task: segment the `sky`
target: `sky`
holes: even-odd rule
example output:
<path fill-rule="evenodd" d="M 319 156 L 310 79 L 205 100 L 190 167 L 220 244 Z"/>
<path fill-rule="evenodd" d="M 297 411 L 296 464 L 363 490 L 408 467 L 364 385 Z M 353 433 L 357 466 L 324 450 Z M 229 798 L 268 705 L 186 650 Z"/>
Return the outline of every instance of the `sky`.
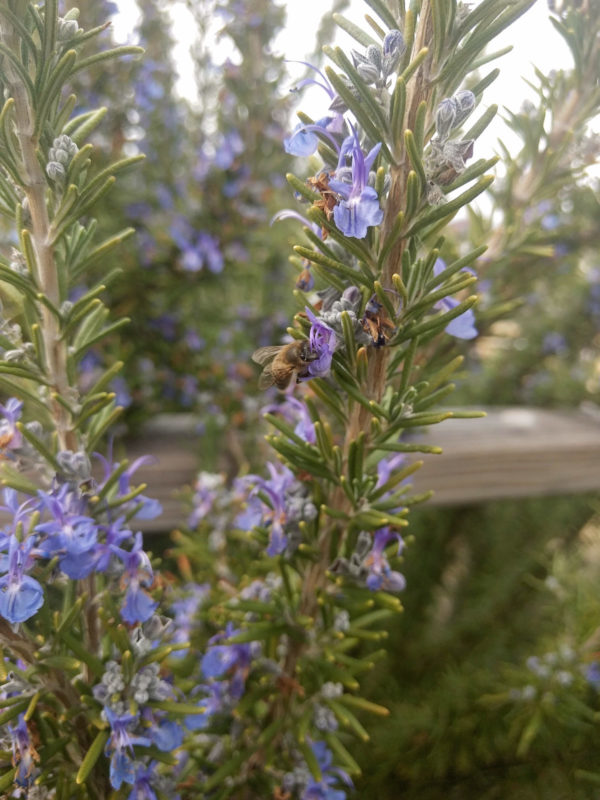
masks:
<path fill-rule="evenodd" d="M 545 0 L 538 0 L 529 11 L 495 40 L 494 50 L 499 50 L 509 45 L 513 45 L 513 51 L 494 62 L 488 69 L 499 66 L 502 75 L 486 90 L 481 110 L 493 102 L 517 112 L 525 99 L 534 97 L 534 93 L 523 78 L 534 79 L 533 64 L 547 74 L 550 70 L 568 66 L 570 62 L 567 47 L 550 24 Z M 312 50 L 316 32 L 320 19 L 331 8 L 331 0 L 288 0 L 282 3 L 286 7 L 287 23 L 274 45 L 288 60 L 303 61 Z M 179 91 L 186 96 L 193 96 L 191 59 L 189 54 L 190 34 L 194 28 L 184 2 L 171 0 L 170 7 L 176 44 L 174 55 L 180 70 Z M 137 15 L 135 0 L 119 0 L 120 16 L 114 20 L 115 35 L 124 42 L 131 34 Z M 317 89 L 304 93 L 300 106 L 309 116 L 320 117 L 326 113 L 326 96 Z M 499 136 L 510 146 L 511 131 L 497 123 L 484 133 L 478 144 L 481 152 L 494 149 L 496 140 Z M 364 25 L 364 13 L 371 11 L 362 0 L 352 0 L 345 16 L 360 25 Z M 358 45 L 346 33 L 339 31 L 336 43 L 348 51 Z M 302 67 L 290 64 L 290 85 L 304 71 Z M 216 48 L 216 57 L 224 60 L 229 54 L 222 46 Z"/>

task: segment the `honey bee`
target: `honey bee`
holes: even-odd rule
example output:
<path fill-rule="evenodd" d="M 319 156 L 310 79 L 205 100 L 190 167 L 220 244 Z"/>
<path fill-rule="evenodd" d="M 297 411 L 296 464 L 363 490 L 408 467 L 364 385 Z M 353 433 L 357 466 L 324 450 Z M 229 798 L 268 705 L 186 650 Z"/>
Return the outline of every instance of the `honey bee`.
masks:
<path fill-rule="evenodd" d="M 316 360 L 319 356 L 311 348 L 308 340 L 300 340 L 285 345 L 261 347 L 253 353 L 252 360 L 264 368 L 259 380 L 259 388 L 266 389 L 275 384 L 279 390 L 285 390 L 295 378 L 297 383 L 299 378 L 304 377 L 308 374 L 307 369 L 311 362 Z"/>

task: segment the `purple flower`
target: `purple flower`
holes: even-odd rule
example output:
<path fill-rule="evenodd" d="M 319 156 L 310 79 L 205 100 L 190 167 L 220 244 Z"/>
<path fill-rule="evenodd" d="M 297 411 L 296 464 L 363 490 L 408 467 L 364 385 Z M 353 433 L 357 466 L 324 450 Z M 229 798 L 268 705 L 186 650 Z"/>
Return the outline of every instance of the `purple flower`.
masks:
<path fill-rule="evenodd" d="M 406 585 L 405 578 L 401 573 L 391 570 L 384 551 L 388 544 L 395 539 L 398 541 L 398 555 L 404 546 L 400 534 L 391 530 L 388 526 L 375 531 L 372 549 L 362 563 L 368 570 L 366 581 L 367 588 L 373 591 L 380 590 L 395 592 L 402 591 Z"/>
<path fill-rule="evenodd" d="M 383 458 L 378 462 L 377 469 L 378 478 L 376 488 L 380 488 L 388 482 L 394 473 L 402 469 L 405 465 L 406 460 L 404 454 L 398 453 L 389 457 Z"/>
<path fill-rule="evenodd" d="M 338 179 L 329 180 L 329 188 L 342 197 L 341 202 L 334 208 L 333 213 L 335 224 L 344 235 L 361 239 L 367 235 L 368 228 L 380 224 L 383 219 L 383 211 L 380 207 L 378 196 L 374 188 L 368 186 L 368 179 L 369 171 L 381 147 L 381 143 L 376 144 L 365 158 L 361 147 L 355 130 L 352 136 L 347 138 L 342 146 L 340 156 L 340 163 L 336 172 Z M 352 156 L 351 183 L 339 178 L 343 168 L 343 160 L 350 151 Z"/>
<path fill-rule="evenodd" d="M 162 513 L 162 506 L 157 500 L 138 494 L 134 499 L 121 506 L 121 509 L 128 512 L 135 511 L 134 518 L 145 519 L 154 519 Z M 131 490 L 130 482 L 132 476 L 142 464 L 154 463 L 156 459 L 151 456 L 142 456 L 134 461 L 119 477 L 117 483 L 117 495 L 121 497 L 126 496 Z M 99 453 L 93 453 L 102 465 L 104 476 L 98 488 L 102 489 L 114 472 L 119 469 L 119 462 L 112 463 Z"/>
<path fill-rule="evenodd" d="M 31 553 L 35 541 L 31 537 L 20 543 L 14 534 L 10 534 L 7 573 L 0 578 L 0 615 L 12 624 L 20 623 L 30 618 L 37 612 L 44 602 L 43 589 L 39 582 L 33 578 L 25 574 L 25 570 L 33 564 Z"/>
<path fill-rule="evenodd" d="M 111 728 L 111 735 L 106 745 L 107 754 L 113 751 L 120 751 L 126 749 L 132 751 L 135 744 L 146 746 L 150 746 L 150 740 L 146 737 L 142 737 L 132 734 L 133 728 L 138 724 L 138 714 L 124 713 L 120 715 L 113 711 L 109 707 L 105 707 L 103 712 Z"/>
<path fill-rule="evenodd" d="M 0 413 L 3 418 L 0 424 L 0 450 L 14 450 L 19 449 L 22 445 L 22 435 L 16 426 L 17 421 L 20 419 L 23 403 L 14 397 L 7 400 L 6 405 L 0 405 Z"/>
<path fill-rule="evenodd" d="M 252 487 L 248 497 L 246 510 L 236 518 L 235 524 L 244 531 L 260 525 L 269 526 L 269 544 L 267 550 L 269 556 L 281 555 L 288 546 L 297 545 L 298 521 L 314 519 L 316 515 L 316 508 L 310 500 L 305 486 L 296 480 L 292 472 L 286 466 L 278 466 L 268 463 L 270 478 L 266 480 L 257 475 L 250 475 L 238 480 L 237 486 L 240 490 L 248 486 Z M 258 492 L 266 496 L 268 504 L 258 497 Z M 294 540 L 290 543 L 289 532 L 295 536 Z"/>
<path fill-rule="evenodd" d="M 317 358 L 309 364 L 308 371 L 310 377 L 322 377 L 328 374 L 330 371 L 333 354 L 337 348 L 337 337 L 335 331 L 320 319 L 313 314 L 307 306 L 306 313 L 311 323 L 311 327 L 309 337 L 310 346 L 312 351 L 317 354 Z"/>
<path fill-rule="evenodd" d="M 475 316 L 472 309 L 468 309 L 457 317 L 449 322 L 445 329 L 447 333 L 457 338 L 469 340 L 477 336 L 478 332 L 475 326 Z M 439 310 L 445 312 L 451 311 L 459 305 L 460 302 L 450 297 L 445 297 L 435 303 L 434 307 Z M 437 276 L 443 272 L 446 268 L 446 264 L 442 259 L 438 258 L 433 266 L 434 275 Z"/>
<path fill-rule="evenodd" d="M 316 434 L 314 428 L 314 424 L 304 403 L 291 395 L 287 395 L 285 401 L 278 405 L 274 404 L 266 406 L 262 409 L 263 413 L 268 413 L 281 414 L 288 423 L 296 423 L 294 433 L 312 445 L 316 442 Z"/>
<path fill-rule="evenodd" d="M 270 222 L 271 226 L 275 222 L 287 219 L 295 219 L 302 223 L 303 225 L 312 230 L 313 233 L 321 238 L 321 227 L 317 223 L 313 223 L 300 213 L 292 209 L 282 209 L 272 217 Z"/>
<path fill-rule="evenodd" d="M 134 745 L 148 746 L 152 744 L 151 740 L 144 736 L 137 735 L 133 732 L 138 723 L 139 718 L 138 714 L 124 713 L 119 715 L 108 707 L 105 707 L 103 712 L 111 728 L 111 734 L 105 746 L 105 755 L 110 756 L 110 781 L 113 788 L 118 790 L 123 783 L 133 784 L 135 780 L 135 764 L 132 757 Z"/>

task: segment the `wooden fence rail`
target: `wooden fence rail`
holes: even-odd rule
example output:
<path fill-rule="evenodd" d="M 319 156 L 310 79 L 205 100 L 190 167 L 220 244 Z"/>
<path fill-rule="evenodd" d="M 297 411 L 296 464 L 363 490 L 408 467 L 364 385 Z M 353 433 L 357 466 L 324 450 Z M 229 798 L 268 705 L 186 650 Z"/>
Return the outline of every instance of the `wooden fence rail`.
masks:
<path fill-rule="evenodd" d="M 600 490 L 600 412 L 570 411 L 555 411 L 527 408 L 489 408 L 485 419 L 449 420 L 423 434 L 425 440 L 443 448 L 443 455 L 423 455 L 424 465 L 412 478 L 415 491 L 435 490 L 431 505 L 443 506 L 478 503 L 494 499 L 566 494 Z M 165 510 L 161 518 L 139 524 L 145 532 L 169 530 L 181 524 L 186 515 L 176 494 L 185 485 L 192 484 L 199 465 L 198 448 L 194 443 L 194 420 L 186 415 L 173 415 L 155 419 L 140 437 L 128 443 L 127 451 L 130 460 L 142 454 L 152 454 L 156 461 L 139 469 L 134 479 L 148 484 L 147 494 L 160 500 Z"/>

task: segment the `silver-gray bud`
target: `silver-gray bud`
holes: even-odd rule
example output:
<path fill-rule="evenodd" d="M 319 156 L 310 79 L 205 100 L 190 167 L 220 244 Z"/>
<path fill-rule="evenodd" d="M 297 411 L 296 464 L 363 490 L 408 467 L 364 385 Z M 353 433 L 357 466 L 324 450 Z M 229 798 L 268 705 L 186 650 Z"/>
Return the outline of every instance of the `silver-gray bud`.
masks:
<path fill-rule="evenodd" d="M 371 64 L 376 68 L 379 73 L 382 69 L 383 57 L 382 51 L 380 47 L 376 45 L 369 45 L 366 50 L 366 57 L 370 64 Z"/>
<path fill-rule="evenodd" d="M 441 101 L 437 107 L 435 117 L 437 138 L 442 142 L 447 139 L 454 125 L 457 112 L 457 108 L 453 98 L 446 98 Z"/>
<path fill-rule="evenodd" d="M 453 98 L 456 108 L 456 116 L 454 121 L 453 128 L 459 127 L 462 123 L 471 113 L 475 107 L 476 99 L 474 93 L 469 90 L 463 90 L 454 95 Z"/>
<path fill-rule="evenodd" d="M 66 176 L 66 172 L 65 168 L 61 162 L 55 161 L 49 161 L 46 167 L 46 173 L 52 180 L 57 181 L 63 180 Z"/>
<path fill-rule="evenodd" d="M 365 83 L 370 84 L 374 83 L 378 80 L 380 75 L 380 71 L 375 65 L 371 64 L 359 64 L 357 67 L 357 71 L 360 76 L 364 81 Z"/>
<path fill-rule="evenodd" d="M 395 71 L 406 49 L 406 45 L 402 33 L 395 29 L 388 32 L 385 37 L 383 43 L 383 60 L 382 71 L 385 79 Z"/>

